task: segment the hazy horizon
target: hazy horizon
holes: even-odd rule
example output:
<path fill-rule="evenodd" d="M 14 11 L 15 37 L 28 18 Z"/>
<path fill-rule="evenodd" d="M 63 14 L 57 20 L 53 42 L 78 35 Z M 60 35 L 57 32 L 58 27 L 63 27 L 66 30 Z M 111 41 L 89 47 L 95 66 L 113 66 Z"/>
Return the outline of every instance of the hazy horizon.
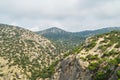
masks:
<path fill-rule="evenodd" d="M 120 0 L 98 0 L 58 0 L 19 0 L 21 1 L 15 0 L 0 0 L 0 23 L 13 25 L 18 26 L 34 31 L 39 31 L 47 29 L 51 27 L 57 27 L 66 30 L 66 31 L 75 32 L 87 30 L 93 30 L 108 27 L 119 27 L 120 25 L 120 4 Z"/>

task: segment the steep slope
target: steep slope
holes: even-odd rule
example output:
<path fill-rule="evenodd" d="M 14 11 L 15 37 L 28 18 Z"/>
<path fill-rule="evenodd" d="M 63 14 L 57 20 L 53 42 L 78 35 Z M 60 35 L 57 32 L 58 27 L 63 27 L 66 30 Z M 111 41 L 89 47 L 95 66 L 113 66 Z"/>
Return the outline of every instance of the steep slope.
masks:
<path fill-rule="evenodd" d="M 111 27 L 95 30 L 91 30 L 79 32 L 68 32 L 58 28 L 54 27 L 52 28 L 51 28 L 41 31 L 36 32 L 36 33 L 45 37 L 52 41 L 56 46 L 58 49 L 59 50 L 61 50 L 58 52 L 63 52 L 67 50 L 73 49 L 74 47 L 79 46 L 79 44 L 83 43 L 87 37 L 92 36 L 97 34 L 101 34 L 109 32 L 115 30 L 119 30 L 120 32 L 120 27 Z"/>
<path fill-rule="evenodd" d="M 112 32 L 88 38 L 85 43 L 81 48 L 79 48 L 77 52 L 75 52 L 68 56 L 60 62 L 56 68 L 56 72 L 53 77 L 52 80 L 119 80 L 120 78 L 120 32 L 112 31 Z"/>
<path fill-rule="evenodd" d="M 55 52 L 55 48 L 50 41 L 45 38 L 38 35 L 28 30 L 18 27 L 2 24 L 0 24 L 0 80 L 33 80 L 40 79 L 38 78 L 45 76 L 41 74 L 42 70 L 52 64 L 53 60 L 54 61 L 56 57 L 57 59 Z"/>
<path fill-rule="evenodd" d="M 63 52 L 67 50 L 73 49 L 75 45 L 76 46 L 77 46 L 84 41 L 85 38 L 80 35 L 75 35 L 74 33 L 65 31 L 61 29 L 54 27 L 52 28 L 50 28 L 42 31 L 36 32 L 36 33 L 45 37 L 52 41 L 58 49 L 56 50 L 61 50 L 58 52 Z"/>

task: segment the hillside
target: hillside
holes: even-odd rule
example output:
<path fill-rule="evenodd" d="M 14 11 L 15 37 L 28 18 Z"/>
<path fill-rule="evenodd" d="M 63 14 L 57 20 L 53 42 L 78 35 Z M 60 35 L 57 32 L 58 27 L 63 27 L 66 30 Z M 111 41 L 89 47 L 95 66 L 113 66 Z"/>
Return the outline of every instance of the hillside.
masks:
<path fill-rule="evenodd" d="M 56 49 L 52 43 L 48 40 L 47 39 L 36 34 L 28 30 L 18 27 L 9 25 L 1 24 L 0 25 L 0 80 L 35 80 L 41 78 L 39 77 L 44 77 L 44 76 L 41 72 L 50 65 L 57 59 L 55 51 L 56 51 Z"/>
<path fill-rule="evenodd" d="M 76 46 L 77 46 L 85 40 L 85 37 L 80 36 L 82 35 L 77 35 L 71 32 L 68 32 L 64 30 L 54 27 L 52 28 L 51 28 L 41 31 L 36 32 L 36 33 L 45 37 L 52 41 L 54 44 L 58 49 L 56 49 L 60 52 L 64 52 L 64 51 L 72 49 Z"/>
<path fill-rule="evenodd" d="M 15 26 L 10 25 L 0 24 L 0 80 L 119 80 L 120 78 L 120 33 L 119 31 L 115 31 L 109 32 L 114 29 L 120 30 L 118 29 L 120 28 L 112 28 L 104 30 L 105 29 L 96 30 L 99 32 L 93 31 L 91 32 L 87 31 L 79 33 L 75 33 L 67 32 L 63 30 L 58 30 L 60 29 L 56 28 L 51 29 L 49 34 L 53 33 L 50 38 L 56 34 L 56 38 L 58 37 L 59 40 L 61 33 L 63 38 L 62 40 L 66 38 L 65 43 L 69 38 L 71 34 L 75 39 L 80 41 L 83 42 L 82 39 L 76 39 L 76 36 L 73 35 L 81 35 L 79 38 L 83 37 L 84 34 L 84 40 L 87 36 L 88 37 L 84 43 L 85 44 L 81 44 L 81 46 L 76 48 L 72 51 L 68 52 L 65 51 L 63 54 L 58 54 L 60 53 L 59 48 L 62 50 L 63 49 L 65 45 L 62 48 L 57 46 L 57 48 L 55 47 L 57 45 L 61 46 L 59 43 L 53 43 L 56 44 L 55 46 L 52 43 L 53 40 L 49 41 L 49 40 L 39 35 L 38 35 L 31 31 Z M 68 47 L 67 47 L 68 50 L 72 48 Z M 40 34 L 46 34 L 46 32 L 42 33 Z M 49 28 L 47 32 L 48 34 L 49 30 Z M 71 47 L 75 47 L 71 45 L 70 43 Z M 65 48 L 63 51 L 66 50 Z M 110 33 L 105 33 L 108 32 Z"/>
<path fill-rule="evenodd" d="M 58 28 L 54 27 L 52 28 L 51 28 L 41 31 L 36 32 L 36 33 L 45 37 L 52 41 L 58 49 L 59 50 L 61 50 L 58 52 L 63 52 L 67 50 L 70 50 L 78 46 L 82 43 L 84 42 L 87 37 L 92 36 L 97 34 L 101 34 L 109 32 L 115 30 L 119 30 L 120 32 L 120 27 L 112 27 L 104 28 L 96 30 L 91 30 L 79 32 L 68 32 Z"/>
<path fill-rule="evenodd" d="M 88 30 L 80 32 L 76 32 L 75 34 L 80 35 L 87 36 L 100 34 L 107 33 L 114 30 L 119 31 L 120 31 L 120 27 L 108 27 L 106 28 L 99 29 L 93 30 Z"/>
<path fill-rule="evenodd" d="M 72 53 L 64 58 L 58 65 L 56 68 L 56 71 L 52 79 L 53 80 L 119 80 L 120 78 L 120 32 L 115 31 L 111 31 L 113 32 L 102 34 L 103 35 L 98 35 L 93 37 L 89 37 L 83 45 L 83 46 L 78 49 L 77 50 L 76 52 Z"/>

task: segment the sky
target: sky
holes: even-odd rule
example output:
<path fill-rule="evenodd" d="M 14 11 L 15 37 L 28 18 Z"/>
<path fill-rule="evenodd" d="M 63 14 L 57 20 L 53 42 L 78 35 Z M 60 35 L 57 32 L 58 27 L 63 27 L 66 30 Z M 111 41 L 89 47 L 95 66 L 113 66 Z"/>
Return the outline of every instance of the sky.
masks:
<path fill-rule="evenodd" d="M 38 31 L 46 29 L 52 27 L 57 27 L 63 29 L 67 31 L 77 32 L 78 31 L 88 30 L 101 28 L 108 27 L 115 27 L 120 26 L 120 0 L 0 0 L 0 23 L 14 25 L 19 26 L 24 28 L 29 29 L 33 31 Z"/>

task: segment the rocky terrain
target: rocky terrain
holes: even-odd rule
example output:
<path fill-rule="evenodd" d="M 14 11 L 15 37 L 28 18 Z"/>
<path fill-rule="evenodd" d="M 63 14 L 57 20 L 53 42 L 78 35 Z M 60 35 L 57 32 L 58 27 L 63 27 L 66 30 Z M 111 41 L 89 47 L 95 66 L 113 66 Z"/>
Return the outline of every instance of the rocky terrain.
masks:
<path fill-rule="evenodd" d="M 38 35 L 28 30 L 20 28 L 20 27 L 13 26 L 2 24 L 0 24 L 0 80 L 36 80 L 40 78 L 45 76 L 42 74 L 43 69 L 48 68 L 56 59 L 57 61 L 56 53 L 55 53 L 56 48 L 55 47 L 50 41 L 45 38 Z"/>
<path fill-rule="evenodd" d="M 112 31 L 112 32 L 88 38 L 85 43 L 82 47 L 78 49 L 78 51 L 73 53 L 70 55 L 69 55 L 60 62 L 56 68 L 56 71 L 52 79 L 53 80 L 119 80 L 120 78 L 120 32 Z"/>
<path fill-rule="evenodd" d="M 56 47 L 52 43 L 52 42 L 45 38 L 31 31 L 15 26 L 0 24 L 0 80 L 120 80 L 120 32 L 118 31 L 112 31 L 108 33 L 101 34 L 87 38 L 86 41 L 77 48 L 70 52 L 66 50 L 64 53 L 60 53 Z"/>

